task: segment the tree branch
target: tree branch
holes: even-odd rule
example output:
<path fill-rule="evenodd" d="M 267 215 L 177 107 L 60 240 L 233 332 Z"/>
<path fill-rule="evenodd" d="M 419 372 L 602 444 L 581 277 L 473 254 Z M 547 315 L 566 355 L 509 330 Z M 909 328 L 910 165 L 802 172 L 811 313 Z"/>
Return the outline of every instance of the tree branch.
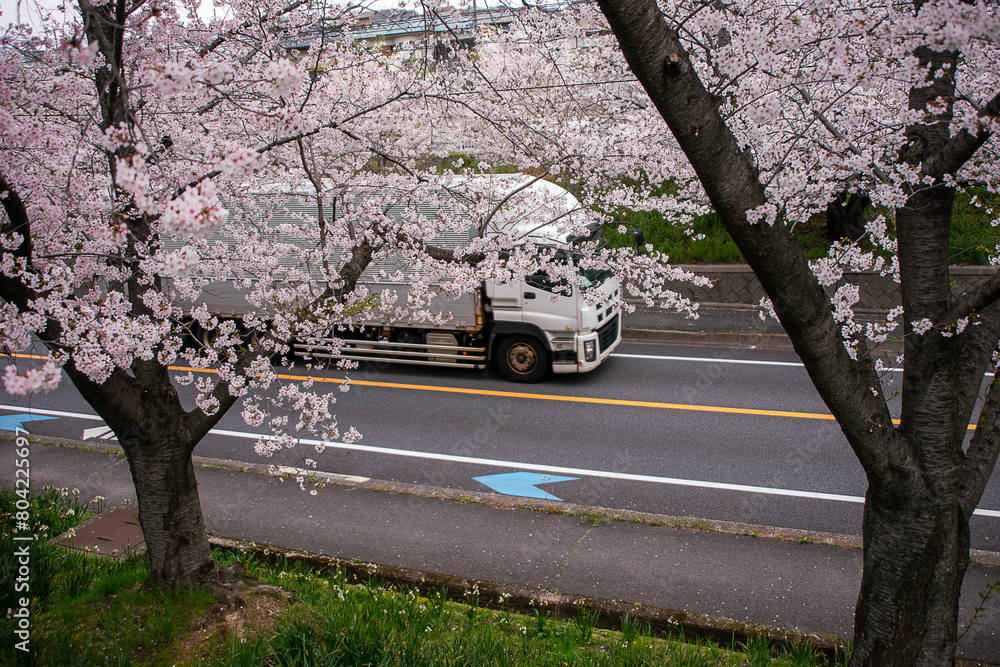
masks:
<path fill-rule="evenodd" d="M 310 0 L 299 0 L 281 9 L 272 17 L 262 17 L 253 22 L 249 21 L 242 23 L 223 34 L 217 35 L 213 41 L 201 48 L 198 52 L 199 57 L 204 57 L 216 49 L 234 36 L 241 30 L 251 27 L 256 23 L 269 21 L 291 12 L 303 5 L 309 4 Z"/>
<path fill-rule="evenodd" d="M 4 195 L 2 199 L 2 204 L 9 220 L 1 227 L 4 234 L 20 234 L 23 240 L 13 252 L 14 256 L 19 258 L 30 259 L 33 249 L 30 225 L 30 221 L 25 204 L 15 189 L 11 187 L 4 174 L 0 173 L 0 194 Z M 1 278 L 7 281 L 7 275 Z"/>
<path fill-rule="evenodd" d="M 810 109 L 831 135 L 847 144 L 848 150 L 855 155 L 863 158 L 863 154 L 853 141 L 846 137 L 841 130 L 832 123 L 822 111 L 812 109 L 813 99 L 805 89 L 797 85 L 794 87 L 799 93 Z M 878 165 L 872 164 L 873 172 L 878 179 L 884 183 L 890 183 L 891 179 Z"/>
<path fill-rule="evenodd" d="M 965 164 L 972 156 L 993 134 L 985 128 L 974 134 L 964 129 L 957 134 L 934 155 L 926 158 L 922 166 L 922 173 L 937 178 L 941 178 L 947 174 L 953 174 Z M 983 118 L 1000 116 L 1000 91 L 979 111 L 979 117 Z"/>
<path fill-rule="evenodd" d="M 963 468 L 960 478 L 961 482 L 960 501 L 969 517 L 978 504 L 1000 452 L 1000 373 L 996 373 L 988 388 L 987 393 L 974 434 L 963 461 Z"/>
<path fill-rule="evenodd" d="M 870 478 L 891 479 L 893 468 L 911 463 L 912 456 L 893 427 L 884 398 L 868 384 L 845 348 L 829 302 L 790 232 L 781 224 L 748 224 L 746 213 L 767 203 L 767 198 L 755 168 L 720 115 L 718 103 L 702 84 L 681 42 L 660 11 L 655 0 L 598 0 L 631 68 L 651 98 L 695 170 L 718 215 L 767 292 L 784 327 L 825 403 L 834 415 Z"/>
<path fill-rule="evenodd" d="M 362 116 L 387 106 L 397 101 L 411 97 L 406 90 L 369 108 L 357 112 L 341 120 L 324 123 L 312 129 L 297 134 L 276 139 L 256 149 L 257 154 L 262 155 L 274 149 L 315 135 L 326 129 L 335 129 L 348 137 L 359 142 L 363 140 L 342 125 Z M 214 169 L 178 188 L 171 194 L 171 199 L 178 197 L 188 189 L 195 187 L 202 182 L 220 175 L 222 171 L 218 169 Z M 393 162 L 412 175 L 412 171 L 397 161 L 370 146 L 369 151 Z"/>
<path fill-rule="evenodd" d="M 956 297 L 952 306 L 943 322 L 954 322 L 974 314 L 997 302 L 1000 297 L 1000 271 L 972 291 Z"/>

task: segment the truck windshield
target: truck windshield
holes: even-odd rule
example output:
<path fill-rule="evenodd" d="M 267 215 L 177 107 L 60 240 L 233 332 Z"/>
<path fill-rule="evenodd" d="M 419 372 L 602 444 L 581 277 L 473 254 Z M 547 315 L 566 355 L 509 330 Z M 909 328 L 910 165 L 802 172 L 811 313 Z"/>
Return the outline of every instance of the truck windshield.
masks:
<path fill-rule="evenodd" d="M 579 273 L 583 280 L 585 288 L 602 284 L 606 279 L 612 275 L 612 271 L 605 269 L 580 269 Z"/>

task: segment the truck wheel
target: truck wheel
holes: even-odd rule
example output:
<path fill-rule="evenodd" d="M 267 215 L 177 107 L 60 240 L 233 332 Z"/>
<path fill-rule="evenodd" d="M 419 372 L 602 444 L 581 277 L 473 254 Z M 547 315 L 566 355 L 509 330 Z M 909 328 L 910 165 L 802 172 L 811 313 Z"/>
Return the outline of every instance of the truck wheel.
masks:
<path fill-rule="evenodd" d="M 212 348 L 217 337 L 217 331 L 208 331 L 203 328 L 196 322 L 191 322 L 189 328 L 191 340 L 195 348 L 202 349 Z"/>
<path fill-rule="evenodd" d="M 504 337 L 499 344 L 497 361 L 502 374 L 509 380 L 514 382 L 531 383 L 538 382 L 547 372 L 549 368 L 549 354 L 540 340 L 530 336 L 518 336 Z"/>
<path fill-rule="evenodd" d="M 191 327 L 192 334 L 197 346 L 206 349 L 214 348 L 215 344 L 219 337 L 218 329 L 206 330 L 196 323 L 193 323 Z M 248 345 L 252 345 L 256 334 L 246 335 L 242 328 L 242 320 L 235 320 L 239 334 L 244 343 Z"/>

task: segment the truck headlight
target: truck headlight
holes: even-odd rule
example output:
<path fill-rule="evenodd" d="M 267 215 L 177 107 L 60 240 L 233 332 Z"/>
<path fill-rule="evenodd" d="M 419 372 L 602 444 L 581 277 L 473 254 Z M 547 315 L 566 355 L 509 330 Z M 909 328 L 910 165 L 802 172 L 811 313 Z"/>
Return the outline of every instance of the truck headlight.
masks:
<path fill-rule="evenodd" d="M 587 362 L 591 362 L 595 361 L 597 356 L 596 349 L 596 340 L 589 340 L 584 342 L 584 349 L 585 359 Z"/>

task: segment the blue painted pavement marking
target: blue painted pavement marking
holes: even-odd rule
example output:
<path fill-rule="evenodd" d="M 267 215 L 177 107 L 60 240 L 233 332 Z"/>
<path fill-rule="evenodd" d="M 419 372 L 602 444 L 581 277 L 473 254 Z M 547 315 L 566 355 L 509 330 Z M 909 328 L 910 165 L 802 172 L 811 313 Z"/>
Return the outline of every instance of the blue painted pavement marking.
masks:
<path fill-rule="evenodd" d="M 16 414 L 14 415 L 8 415 L 0 416 L 0 430 L 18 431 L 18 429 L 25 430 L 22 424 L 27 421 L 37 421 L 55 419 L 58 417 L 23 414 Z"/>
<path fill-rule="evenodd" d="M 475 477 L 473 479 L 502 494 L 558 501 L 562 499 L 536 487 L 536 485 L 575 480 L 580 478 L 528 472 L 514 472 Z"/>

